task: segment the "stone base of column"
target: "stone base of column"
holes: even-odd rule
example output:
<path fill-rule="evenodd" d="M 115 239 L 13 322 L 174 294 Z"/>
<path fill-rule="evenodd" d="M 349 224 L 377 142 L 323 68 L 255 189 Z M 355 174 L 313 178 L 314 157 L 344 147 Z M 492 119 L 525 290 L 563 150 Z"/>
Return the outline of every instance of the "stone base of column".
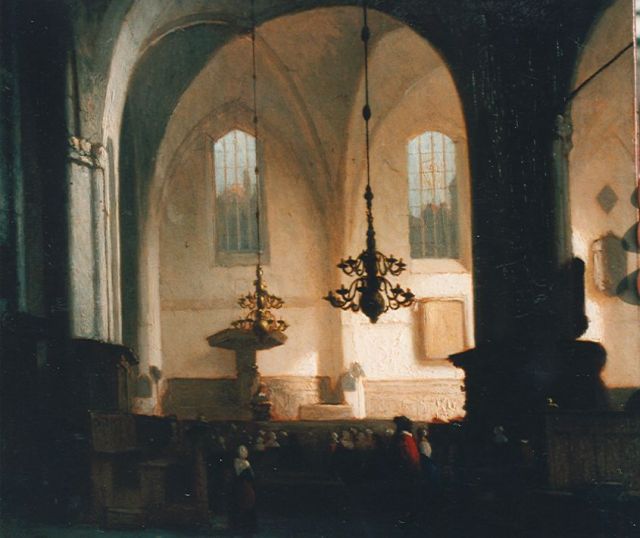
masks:
<path fill-rule="evenodd" d="M 585 341 L 566 341 L 553 343 L 539 342 L 520 342 L 498 345 L 485 345 L 451 356 L 453 363 L 465 371 L 466 403 L 466 429 L 474 438 L 490 442 L 497 426 L 502 426 L 508 438 L 515 440 L 528 440 L 539 446 L 544 437 L 544 414 L 550 408 L 565 410 L 595 410 L 608 408 L 608 399 L 600 374 L 606 360 L 606 351 L 599 343 Z"/>

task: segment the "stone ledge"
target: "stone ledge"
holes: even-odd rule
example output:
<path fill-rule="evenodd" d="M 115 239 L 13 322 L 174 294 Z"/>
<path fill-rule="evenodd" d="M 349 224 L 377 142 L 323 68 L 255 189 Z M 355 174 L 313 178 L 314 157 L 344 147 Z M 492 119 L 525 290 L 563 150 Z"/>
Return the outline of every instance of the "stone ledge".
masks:
<path fill-rule="evenodd" d="M 463 382 L 456 379 L 419 379 L 389 380 L 364 380 L 367 417 L 386 419 L 403 414 L 417 421 L 450 421 L 464 417 L 465 392 Z M 208 420 L 241 420 L 247 418 L 238 405 L 234 378 L 211 379 L 197 378 L 169 378 L 165 383 L 162 398 L 162 410 L 164 415 L 175 415 L 181 418 L 194 418 L 202 415 Z M 300 410 L 327 400 L 326 391 L 329 379 L 325 377 L 284 376 L 280 377 L 262 377 L 271 392 L 272 412 L 274 420 L 296 420 L 300 418 Z M 317 420 L 333 420 L 337 418 L 331 417 Z"/>
<path fill-rule="evenodd" d="M 353 411 L 350 405 L 346 404 L 313 404 L 309 405 L 301 405 L 299 411 L 300 420 L 324 421 L 339 420 L 353 419 Z"/>
<path fill-rule="evenodd" d="M 165 382 L 162 398 L 162 412 L 166 415 L 174 415 L 182 419 L 192 419 L 202 416 L 208 420 L 246 420 L 250 414 L 248 410 L 241 410 L 238 404 L 236 384 L 235 378 L 220 378 L 216 379 L 198 378 L 169 378 Z M 273 418 L 279 420 L 298 419 L 300 406 L 322 402 L 322 387 L 327 384 L 328 378 L 321 377 L 283 376 L 281 377 L 262 377 L 262 381 L 267 385 L 271 393 L 272 409 Z"/>
<path fill-rule="evenodd" d="M 395 380 L 365 380 L 365 401 L 367 417 L 376 418 L 389 418 L 399 415 L 405 415 L 413 420 L 446 422 L 459 419 L 464 417 L 465 394 L 463 381 L 456 379 L 417 379 Z"/>

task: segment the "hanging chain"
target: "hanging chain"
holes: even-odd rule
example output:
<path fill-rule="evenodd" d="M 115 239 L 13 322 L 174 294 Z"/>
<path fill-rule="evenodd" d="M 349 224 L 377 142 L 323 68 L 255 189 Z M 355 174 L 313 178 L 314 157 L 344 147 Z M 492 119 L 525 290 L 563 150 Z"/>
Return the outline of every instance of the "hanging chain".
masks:
<path fill-rule="evenodd" d="M 371 267 L 373 269 L 376 248 L 375 243 L 375 232 L 373 226 L 373 219 L 372 208 L 373 192 L 371 188 L 370 171 L 370 142 L 369 121 L 371 117 L 371 109 L 369 101 L 368 51 L 368 44 L 370 37 L 370 31 L 368 23 L 367 0 L 363 0 L 363 25 L 361 33 L 361 38 L 363 42 L 364 52 L 364 76 L 365 104 L 362 110 L 363 118 L 365 122 L 365 140 L 366 162 L 366 178 L 367 182 L 364 196 L 366 203 L 366 214 L 368 227 L 367 232 L 367 251 L 369 255 Z"/>
<path fill-rule="evenodd" d="M 368 44 L 370 36 L 370 31 L 368 26 L 367 7 L 367 0 L 363 0 L 363 25 L 361 33 L 361 38 L 363 42 L 364 50 L 364 68 L 365 104 L 362 111 L 362 114 L 365 121 L 366 153 L 366 162 L 367 186 L 370 186 L 370 152 L 369 129 L 369 121 L 371 117 L 371 110 L 369 100 L 368 60 Z"/>
<path fill-rule="evenodd" d="M 365 124 L 366 180 L 365 192 L 367 225 L 366 240 L 366 249 L 356 258 L 342 259 L 338 266 L 347 276 L 358 276 L 349 287 L 342 286 L 338 289 L 330 292 L 324 298 L 334 307 L 353 312 L 362 311 L 375 324 L 380 315 L 388 311 L 410 306 L 416 298 L 409 288 L 405 291 L 399 284 L 393 285 L 386 277 L 387 273 L 396 277 L 406 269 L 406 263 L 392 255 L 388 257 L 376 250 L 375 232 L 373 224 L 372 204 L 373 192 L 371 188 L 370 143 L 369 121 L 372 115 L 369 100 L 368 43 L 370 38 L 370 30 L 368 26 L 367 0 L 363 0 L 363 25 L 361 33 L 364 49 L 364 79 L 365 101 L 362 113 Z"/>
<path fill-rule="evenodd" d="M 254 170 L 256 178 L 256 210 L 255 214 L 256 218 L 257 250 L 257 258 L 258 270 L 261 266 L 261 253 L 262 249 L 261 236 L 260 208 L 261 200 L 261 180 L 260 176 L 258 150 L 259 145 L 258 128 L 257 91 L 257 73 L 256 50 L 256 27 L 255 0 L 251 0 L 251 32 L 252 54 L 252 71 L 253 93 L 253 117 L 255 148 L 255 168 Z"/>
<path fill-rule="evenodd" d="M 261 187 L 258 155 L 259 139 L 257 97 L 256 31 L 255 0 L 251 0 L 251 29 L 253 100 L 253 119 L 255 146 L 256 152 L 255 158 L 256 194 L 256 220 L 257 230 L 256 234 L 258 243 L 257 250 L 256 278 L 254 282 L 254 292 L 241 297 L 238 302 L 241 307 L 250 311 L 245 317 L 235 321 L 230 325 L 235 329 L 253 331 L 260 341 L 264 341 L 265 336 L 273 331 L 284 332 L 289 325 L 284 321 L 276 318 L 270 309 L 281 309 L 285 302 L 280 298 L 268 292 L 266 283 L 263 278 L 263 270 L 261 264 L 261 252 L 260 213 Z"/>

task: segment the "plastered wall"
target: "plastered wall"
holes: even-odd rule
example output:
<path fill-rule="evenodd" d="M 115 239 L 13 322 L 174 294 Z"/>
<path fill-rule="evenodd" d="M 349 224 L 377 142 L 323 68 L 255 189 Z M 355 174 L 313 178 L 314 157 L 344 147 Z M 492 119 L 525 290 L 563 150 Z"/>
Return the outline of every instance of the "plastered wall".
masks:
<path fill-rule="evenodd" d="M 236 375 L 233 352 L 208 347 L 206 337 L 229 326 L 230 322 L 245 314 L 236 304 L 237 298 L 251 291 L 255 274 L 255 259 L 251 257 L 241 265 L 225 266 L 216 258 L 213 233 L 213 179 L 210 156 L 213 141 L 235 127 L 252 133 L 250 103 L 250 49 L 247 39 L 237 41 L 219 54 L 193 84 L 174 113 L 167 137 L 169 141 L 187 133 L 169 162 L 161 201 L 162 209 L 160 235 L 160 287 L 163 367 L 165 377 L 228 377 Z M 321 210 L 296 148 L 296 132 L 289 132 L 287 96 L 271 90 L 261 100 L 260 124 L 263 156 L 264 196 L 268 237 L 268 253 L 265 257 L 264 275 L 271 292 L 285 298 L 285 307 L 278 312 L 290 325 L 287 346 L 259 353 L 258 362 L 261 373 L 266 376 L 281 375 L 309 376 L 333 374 L 339 369 L 336 351 L 338 314 L 327 308 L 321 299 L 327 285 L 327 236 Z M 268 65 L 261 63 L 261 88 L 274 89 L 273 72 Z"/>
<path fill-rule="evenodd" d="M 638 269 L 637 244 L 632 236 L 639 215 L 632 202 L 635 190 L 634 105 L 633 52 L 629 49 L 609 67 L 581 89 L 572 104 L 573 146 L 569 159 L 570 203 L 574 254 L 585 261 L 587 310 L 590 326 L 584 338 L 598 341 L 606 348 L 608 357 L 603 376 L 605 383 L 612 389 L 640 387 L 640 310 L 633 298 L 634 294 L 620 287 L 622 278 Z M 575 88 L 632 41 L 632 3 L 627 0 L 618 0 L 604 14 L 593 30 L 584 50 L 577 71 Z M 611 257 L 600 266 L 595 257 L 594 242 L 608 234 L 617 236 L 618 263 Z M 598 274 L 603 268 L 616 278 L 608 292 L 597 285 Z"/>
<path fill-rule="evenodd" d="M 467 347 L 473 347 L 472 294 L 469 211 L 469 177 L 464 119 L 453 81 L 446 67 L 433 49 L 425 42 L 416 38 L 409 29 L 403 28 L 389 33 L 376 46 L 371 57 L 372 141 L 372 186 L 374 190 L 374 214 L 379 251 L 401 257 L 409 264 L 405 272 L 391 280 L 411 289 L 419 299 L 442 297 L 463 299 L 465 306 L 465 335 Z M 461 260 L 410 259 L 408 211 L 407 146 L 409 140 L 425 131 L 439 131 L 450 137 L 456 145 L 456 160 L 459 197 Z M 446 364 L 435 362 L 424 356 L 418 325 L 421 321 L 415 307 L 385 314 L 374 326 L 363 316 L 342 314 L 344 362 L 359 361 L 369 379 L 460 378 L 461 372 Z M 356 255 L 364 248 L 365 228 L 363 192 L 365 181 L 363 161 L 364 147 L 360 109 L 355 105 L 352 118 L 347 163 L 348 177 L 355 178 L 350 190 L 352 205 L 346 220 L 347 254 Z M 362 102 L 363 89 L 361 85 L 355 102 Z M 387 83 L 390 68 L 395 76 Z"/>
<path fill-rule="evenodd" d="M 286 346 L 258 354 L 259 369 L 264 376 L 338 376 L 351 361 L 360 361 L 369 379 L 460 379 L 461 373 L 450 366 L 424 358 L 418 338 L 416 308 L 386 315 L 374 326 L 363 316 L 333 310 L 321 297 L 343 280 L 335 266 L 340 256 L 357 255 L 364 248 L 363 149 L 361 50 L 355 48 L 340 66 L 329 60 L 347 51 L 360 24 L 356 11 L 337 9 L 306 13 L 302 30 L 311 24 L 319 37 L 300 58 L 293 52 L 300 45 L 277 31 L 277 20 L 259 30 L 258 88 L 264 164 L 269 253 L 264 275 L 272 291 L 286 299 L 282 315 L 290 324 Z M 376 224 L 381 251 L 404 257 L 410 269 L 397 280 L 421 297 L 456 297 L 465 300 L 465 331 L 468 347 L 472 346 L 472 298 L 469 216 L 469 183 L 464 120 L 451 75 L 432 47 L 407 28 L 396 28 L 377 14 L 371 28 L 380 30 L 371 56 L 372 120 L 372 154 Z M 157 159 L 156 178 L 160 219 L 160 289 L 162 364 L 165 377 L 232 377 L 235 372 L 232 352 L 209 348 L 204 338 L 228 326 L 241 312 L 234 301 L 251 288 L 254 266 L 219 267 L 213 249 L 212 177 L 207 162 L 212 141 L 234 127 L 251 131 L 250 51 L 248 38 L 238 38 L 221 49 L 186 91 L 173 114 Z M 462 260 L 410 260 L 409 249 L 406 145 L 411 138 L 427 130 L 443 131 L 456 142 L 460 197 Z M 307 58 L 321 65 L 311 73 L 297 72 L 289 63 L 311 70 Z"/>

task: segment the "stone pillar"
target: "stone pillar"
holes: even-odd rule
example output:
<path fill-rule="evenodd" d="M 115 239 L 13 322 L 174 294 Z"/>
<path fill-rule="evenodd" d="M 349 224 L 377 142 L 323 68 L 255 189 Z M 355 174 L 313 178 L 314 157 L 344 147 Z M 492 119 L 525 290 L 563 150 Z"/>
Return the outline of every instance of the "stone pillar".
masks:
<path fill-rule="evenodd" d="M 566 152 L 570 149 L 570 129 L 564 114 L 577 55 L 577 48 L 586 34 L 595 5 L 572 4 L 570 9 L 553 0 L 557 8 L 553 24 L 546 9 L 522 10 L 519 3 L 502 2 L 468 5 L 469 15 L 452 30 L 459 38 L 457 50 L 448 57 L 460 94 L 467 122 L 472 190 L 473 269 L 476 349 L 454 356 L 454 363 L 465 370 L 467 424 L 471 430 L 489 439 L 494 426 L 502 424 L 510 437 L 532 437 L 540 435 L 540 418 L 545 410 L 547 397 L 559 388 L 559 380 L 571 378 L 563 352 L 574 337 L 570 320 L 580 318 L 573 312 L 578 301 L 572 299 L 572 284 L 568 225 Z M 463 37 L 471 33 L 478 37 L 471 41 Z M 582 14 L 577 22 L 576 10 Z"/>
<path fill-rule="evenodd" d="M 552 146 L 553 158 L 553 177 L 556 190 L 556 201 L 555 205 L 556 213 L 556 233 L 557 255 L 560 260 L 567 262 L 572 258 L 572 247 L 570 207 L 569 198 L 569 155 L 573 146 L 572 141 L 573 126 L 571 120 L 571 110 L 568 106 L 564 113 L 556 116 L 554 141 Z"/>
<path fill-rule="evenodd" d="M 110 284 L 112 271 L 108 188 L 105 172 L 108 165 L 106 151 L 102 145 L 73 137 L 69 140 L 68 178 L 69 192 L 68 210 L 69 222 L 70 304 L 72 336 L 109 341 L 114 339 L 112 307 L 115 291 Z"/>

